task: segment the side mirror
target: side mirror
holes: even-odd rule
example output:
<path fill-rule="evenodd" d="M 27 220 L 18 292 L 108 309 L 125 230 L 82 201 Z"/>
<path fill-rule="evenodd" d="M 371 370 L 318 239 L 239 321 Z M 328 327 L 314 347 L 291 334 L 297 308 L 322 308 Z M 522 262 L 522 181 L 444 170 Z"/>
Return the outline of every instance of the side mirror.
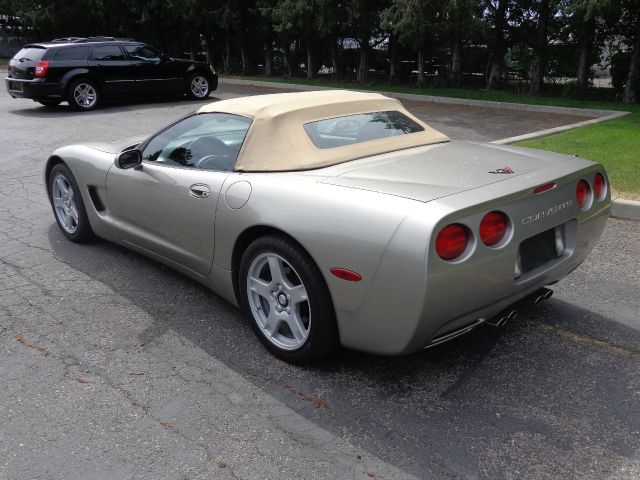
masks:
<path fill-rule="evenodd" d="M 115 160 L 115 164 L 118 168 L 123 169 L 127 169 L 134 168 L 138 166 L 142 163 L 142 154 L 140 150 L 135 149 L 131 150 L 128 150 L 121 153 L 117 156 Z"/>

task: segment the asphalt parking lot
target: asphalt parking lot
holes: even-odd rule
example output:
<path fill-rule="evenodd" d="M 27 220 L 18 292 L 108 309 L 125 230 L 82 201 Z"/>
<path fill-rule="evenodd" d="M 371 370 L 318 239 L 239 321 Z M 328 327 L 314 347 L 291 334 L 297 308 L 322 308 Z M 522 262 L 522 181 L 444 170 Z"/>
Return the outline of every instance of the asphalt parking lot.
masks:
<path fill-rule="evenodd" d="M 43 189 L 42 163 L 57 146 L 82 141 L 106 141 L 149 133 L 198 106 L 188 101 L 111 105 L 89 114 L 69 111 L 65 105 L 51 110 L 1 94 L 0 99 L 0 205 L 0 479 L 196 479 L 381 478 L 540 479 L 544 478 L 635 479 L 640 477 L 640 228 L 639 224 L 611 219 L 603 238 L 587 262 L 555 287 L 555 297 L 540 305 L 525 307 L 505 329 L 481 328 L 451 343 L 405 358 L 385 358 L 345 351 L 311 367 L 293 367 L 271 357 L 253 336 L 247 321 L 236 309 L 196 283 L 144 257 L 103 241 L 81 246 L 66 241 L 56 225 Z M 452 107 L 413 106 L 408 107 L 454 138 L 493 140 L 575 121 L 564 117 Z M 252 93 L 251 89 L 236 87 L 215 93 L 216 98 Z"/>

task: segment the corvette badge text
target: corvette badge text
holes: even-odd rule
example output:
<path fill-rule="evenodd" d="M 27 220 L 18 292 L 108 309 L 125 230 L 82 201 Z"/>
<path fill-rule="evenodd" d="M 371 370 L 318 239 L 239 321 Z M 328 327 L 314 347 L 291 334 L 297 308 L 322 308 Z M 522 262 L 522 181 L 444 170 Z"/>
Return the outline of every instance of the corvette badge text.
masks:
<path fill-rule="evenodd" d="M 546 210 L 543 210 L 529 216 L 523 218 L 521 221 L 523 225 L 533 223 L 543 218 L 548 217 L 554 215 L 560 211 L 565 209 L 573 205 L 573 200 L 568 200 L 564 202 L 551 207 Z"/>

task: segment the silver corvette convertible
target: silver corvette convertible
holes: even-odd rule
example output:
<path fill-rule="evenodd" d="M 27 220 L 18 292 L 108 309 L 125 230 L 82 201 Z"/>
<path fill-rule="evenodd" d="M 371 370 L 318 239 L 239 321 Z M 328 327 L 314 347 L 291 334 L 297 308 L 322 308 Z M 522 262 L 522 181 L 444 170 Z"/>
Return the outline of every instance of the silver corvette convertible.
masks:
<path fill-rule="evenodd" d="M 387 355 L 407 354 L 454 338 L 485 322 L 499 323 L 512 304 L 526 298 L 543 298 L 552 292 L 544 288 L 567 275 L 583 261 L 601 236 L 610 210 L 609 183 L 603 166 L 580 158 L 521 148 L 452 141 L 409 113 L 398 101 L 381 95 L 339 91 L 326 91 L 255 96 L 214 102 L 141 141 L 67 146 L 56 150 L 45 165 L 46 184 L 56 221 L 66 237 L 79 243 L 96 235 L 135 250 L 200 281 L 246 312 L 259 339 L 277 358 L 296 363 L 313 361 L 338 346 Z"/>

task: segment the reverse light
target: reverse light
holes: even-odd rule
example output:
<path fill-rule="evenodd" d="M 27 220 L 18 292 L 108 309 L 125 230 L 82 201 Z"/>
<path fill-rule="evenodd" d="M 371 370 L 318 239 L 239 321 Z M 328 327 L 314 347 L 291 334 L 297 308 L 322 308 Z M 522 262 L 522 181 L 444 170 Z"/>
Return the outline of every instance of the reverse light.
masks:
<path fill-rule="evenodd" d="M 349 281 L 358 282 L 362 280 L 362 276 L 357 273 L 347 269 L 334 267 L 329 270 L 335 276 L 341 279 Z"/>
<path fill-rule="evenodd" d="M 441 258 L 445 260 L 453 260 L 461 255 L 466 249 L 469 243 L 470 233 L 466 226 L 459 224 L 451 224 L 441 229 L 437 236 L 435 246 L 436 251 Z"/>
<path fill-rule="evenodd" d="M 48 61 L 39 61 L 36 63 L 34 76 L 37 77 L 45 77 L 48 69 L 49 63 Z"/>
<path fill-rule="evenodd" d="M 589 185 L 586 180 L 582 179 L 578 183 L 576 187 L 576 198 L 578 205 L 580 209 L 584 209 L 587 205 L 589 200 L 590 190 Z"/>
<path fill-rule="evenodd" d="M 486 214 L 481 221 L 479 228 L 479 232 L 480 238 L 485 245 L 490 246 L 496 245 L 498 243 L 503 239 L 507 231 L 509 222 L 508 217 L 504 213 L 497 211 L 493 211 Z"/>
<path fill-rule="evenodd" d="M 604 175 L 599 172 L 595 174 L 594 181 L 594 193 L 597 200 L 602 200 L 606 193 L 606 181 Z"/>

